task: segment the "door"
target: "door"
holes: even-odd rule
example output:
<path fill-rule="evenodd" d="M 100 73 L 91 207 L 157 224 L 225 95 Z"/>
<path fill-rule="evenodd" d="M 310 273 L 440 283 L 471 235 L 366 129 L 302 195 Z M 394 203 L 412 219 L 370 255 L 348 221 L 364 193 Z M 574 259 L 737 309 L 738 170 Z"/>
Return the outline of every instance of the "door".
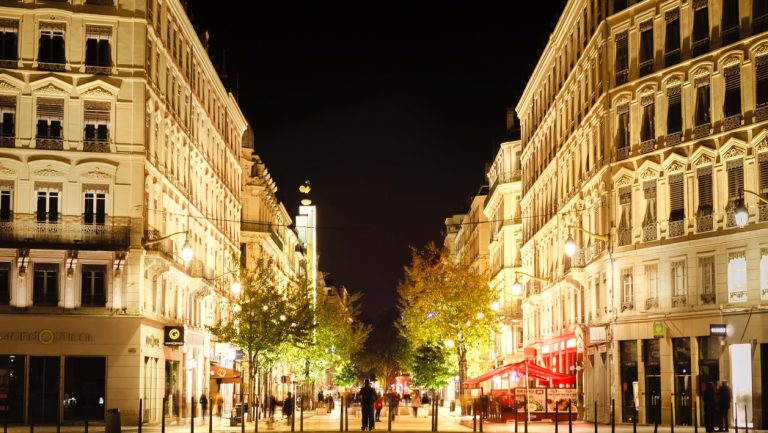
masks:
<path fill-rule="evenodd" d="M 682 338 L 673 338 L 673 345 L 674 378 L 675 406 L 675 423 L 678 425 L 692 425 L 692 402 L 691 363 L 691 357 L 690 338 L 686 337 Z"/>
<path fill-rule="evenodd" d="M 661 423 L 661 387 L 660 360 L 659 339 L 647 339 L 643 341 L 643 359 L 645 370 L 645 419 L 647 424 Z"/>
<path fill-rule="evenodd" d="M 761 387 L 762 391 L 761 393 L 763 413 L 765 414 L 768 407 L 768 344 L 764 342 L 761 346 Z M 768 429 L 768 415 L 764 415 L 762 421 L 763 424 L 762 429 Z"/>
<path fill-rule="evenodd" d="M 53 357 L 31 356 L 29 364 L 29 397 L 28 401 L 29 409 L 29 417 L 28 422 L 33 422 L 38 425 L 43 424 L 55 424 L 58 418 L 59 412 L 60 367 L 61 361 L 59 357 Z"/>

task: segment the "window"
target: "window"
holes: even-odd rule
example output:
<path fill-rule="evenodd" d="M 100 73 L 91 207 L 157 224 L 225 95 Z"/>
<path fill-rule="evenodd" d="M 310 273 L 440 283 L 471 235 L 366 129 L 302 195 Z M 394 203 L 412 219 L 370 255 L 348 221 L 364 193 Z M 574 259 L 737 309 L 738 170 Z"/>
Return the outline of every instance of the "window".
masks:
<path fill-rule="evenodd" d="M 37 191 L 37 203 L 36 218 L 38 222 L 50 222 L 54 223 L 59 221 L 59 196 L 60 194 L 59 190 L 51 188 L 45 188 Z"/>
<path fill-rule="evenodd" d="M 13 197 L 11 185 L 5 184 L 0 184 L 0 222 L 8 222 L 12 220 L 12 197 Z"/>
<path fill-rule="evenodd" d="M 0 19 L 0 63 L 4 67 L 15 67 L 18 59 L 18 21 Z"/>
<path fill-rule="evenodd" d="M 654 68 L 654 50 L 653 27 L 653 20 L 648 20 L 640 24 L 640 35 L 639 72 L 641 77 L 653 72 Z"/>
<path fill-rule="evenodd" d="M 729 254 L 728 270 L 727 271 L 729 303 L 740 302 L 745 302 L 747 299 L 747 265 L 744 251 L 740 252 L 733 252 Z"/>
<path fill-rule="evenodd" d="M 733 116 L 741 115 L 741 104 L 740 81 L 740 76 L 739 65 L 735 65 L 724 68 L 723 73 L 725 80 L 725 90 L 723 110 L 725 118 Z M 727 127 L 725 124 L 728 121 L 724 121 L 724 126 Z M 735 126 L 740 126 L 740 121 L 739 123 Z"/>
<path fill-rule="evenodd" d="M 762 55 L 764 56 L 759 56 L 755 59 L 756 91 L 756 104 L 758 108 L 765 107 L 768 103 L 768 55 Z"/>
<path fill-rule="evenodd" d="M 85 195 L 83 215 L 83 223 L 88 224 L 103 224 L 107 218 L 106 209 L 106 205 L 107 197 L 106 193 L 99 191 L 87 191 Z"/>
<path fill-rule="evenodd" d="M 634 294 L 633 279 L 632 268 L 625 268 L 621 270 L 622 290 L 622 311 L 625 309 L 632 309 L 634 301 Z"/>
<path fill-rule="evenodd" d="M 42 23 L 40 33 L 38 60 L 42 69 L 46 66 L 41 64 L 58 64 L 63 66 L 65 62 L 64 39 L 64 24 L 54 23 Z M 55 70 L 63 70 L 63 67 L 54 67 Z"/>
<path fill-rule="evenodd" d="M 655 263 L 651 265 L 645 265 L 646 291 L 646 309 L 653 307 L 658 307 L 658 267 Z"/>
<path fill-rule="evenodd" d="M 763 198 L 768 199 L 768 152 L 762 152 L 758 154 L 759 187 L 758 192 Z"/>
<path fill-rule="evenodd" d="M 699 273 L 701 281 L 699 285 L 701 289 L 701 299 L 703 304 L 715 304 L 715 272 L 714 257 L 710 256 L 708 257 L 699 257 Z"/>
<path fill-rule="evenodd" d="M 739 11 L 738 6 L 739 0 L 723 0 L 722 8 L 721 31 L 722 45 L 727 45 L 737 41 L 739 38 Z"/>
<path fill-rule="evenodd" d="M 685 268 L 685 260 L 678 260 L 676 261 L 672 261 L 671 268 L 671 275 L 672 297 L 685 297 L 687 293 L 686 283 Z"/>
<path fill-rule="evenodd" d="M 110 40 L 112 31 L 111 27 L 103 26 L 92 26 L 86 26 L 86 54 L 85 61 L 87 73 L 109 73 L 111 65 L 111 57 Z M 89 65 L 93 68 L 88 68 Z"/>
<path fill-rule="evenodd" d="M 699 56 L 709 51 L 709 26 L 707 0 L 697 0 L 693 2 L 694 11 L 692 36 L 693 42 L 693 56 Z"/>
<path fill-rule="evenodd" d="M 619 245 L 627 245 L 631 243 L 632 237 L 632 190 L 630 185 L 619 189 L 619 193 L 620 213 L 621 211 L 619 226 Z"/>
<path fill-rule="evenodd" d="M 105 284 L 106 266 L 102 265 L 82 265 L 81 305 L 85 307 L 104 307 L 106 302 L 105 293 Z"/>
<path fill-rule="evenodd" d="M 698 197 L 698 207 L 697 212 L 699 216 L 711 215 L 712 211 L 712 198 L 713 194 L 712 189 L 712 166 L 700 168 L 697 171 Z"/>
<path fill-rule="evenodd" d="M 752 27 L 752 33 L 757 34 L 768 30 L 768 0 L 753 0 Z"/>
<path fill-rule="evenodd" d="M 615 41 L 616 54 L 615 67 L 615 80 L 617 86 L 627 82 L 628 78 L 629 59 L 628 54 L 628 42 L 627 31 L 625 31 L 620 33 L 616 34 Z"/>
<path fill-rule="evenodd" d="M 667 12 L 666 11 L 665 18 L 666 25 L 665 30 L 665 66 L 668 67 L 678 63 L 680 60 L 680 29 L 679 10 L 675 9 Z"/>
<path fill-rule="evenodd" d="M 710 110 L 710 91 L 709 76 L 704 77 L 700 77 L 695 80 L 696 101 L 695 102 L 695 125 L 698 126 L 709 125 L 711 121 Z M 709 132 L 707 129 L 707 135 Z"/>
<path fill-rule="evenodd" d="M 655 139 L 655 121 L 654 98 L 652 93 L 651 95 L 643 96 L 641 101 L 642 109 L 641 138 L 641 142 L 645 142 L 650 140 Z"/>
<path fill-rule="evenodd" d="M 673 86 L 667 89 L 668 104 L 667 119 L 667 134 L 669 135 L 682 132 L 682 115 L 681 92 L 681 86 Z"/>
<path fill-rule="evenodd" d="M 109 136 L 108 126 L 110 119 L 110 102 L 85 101 L 84 106 L 84 140 L 89 141 L 109 141 Z"/>
<path fill-rule="evenodd" d="M 684 203 L 684 177 L 682 173 L 674 173 L 669 176 L 670 204 L 670 214 L 669 218 L 670 222 L 677 221 L 681 221 L 685 218 Z"/>
<path fill-rule="evenodd" d="M 618 117 L 617 122 L 617 132 L 616 141 L 617 149 L 628 148 L 630 145 L 629 114 L 629 104 L 623 104 L 617 108 Z"/>
<path fill-rule="evenodd" d="M 59 265 L 54 263 L 35 263 L 34 268 L 33 295 L 33 305 L 38 306 L 56 306 L 58 299 L 58 283 Z"/>
<path fill-rule="evenodd" d="M 768 248 L 761 248 L 760 265 L 760 284 L 761 300 L 768 300 Z"/>
<path fill-rule="evenodd" d="M 744 189 L 744 180 L 743 159 L 726 160 L 726 168 L 728 184 L 728 202 L 730 208 L 735 201 L 741 197 Z"/>
<path fill-rule="evenodd" d="M 63 100 L 43 98 L 39 98 L 37 104 L 37 138 L 48 139 L 62 139 L 62 129 L 64 110 Z"/>
<path fill-rule="evenodd" d="M 646 181 L 643 184 L 643 189 L 646 206 L 643 224 L 643 241 L 649 241 L 657 239 L 657 229 L 656 225 L 657 221 L 657 194 L 656 179 L 652 180 Z"/>
<path fill-rule="evenodd" d="M 14 96 L 0 95 L 0 137 L 15 137 L 15 119 L 16 99 Z M 13 147 L 12 142 L 6 147 Z M 0 146 L 1 148 L 6 146 Z"/>
<path fill-rule="evenodd" d="M 6 262 L 0 262 L 0 305 L 10 305 L 10 263 Z"/>

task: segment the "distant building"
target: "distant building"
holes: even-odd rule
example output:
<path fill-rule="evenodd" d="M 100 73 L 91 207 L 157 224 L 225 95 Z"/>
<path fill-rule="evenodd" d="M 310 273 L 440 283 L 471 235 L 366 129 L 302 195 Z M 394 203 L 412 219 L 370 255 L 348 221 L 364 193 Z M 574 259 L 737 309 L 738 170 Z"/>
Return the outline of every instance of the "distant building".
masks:
<path fill-rule="evenodd" d="M 636 407 L 640 423 L 669 422 L 672 413 L 677 424 L 691 424 L 702 383 L 728 381 L 734 394 L 739 422 L 765 428 L 768 403 L 768 208 L 768 32 L 768 3 L 762 0 L 682 1 L 569 0 L 515 109 L 521 121 L 523 190 L 523 271 L 548 282 L 527 281 L 523 306 L 524 347 L 534 351 L 538 363 L 557 372 L 576 375 L 583 418 L 593 420 L 592 404 L 597 402 L 599 422 L 609 422 L 612 399 L 616 404 L 616 422 L 631 422 Z M 743 201 L 750 212 L 746 227 L 738 228 L 736 214 Z M 565 255 L 568 238 L 576 241 L 572 259 Z M 718 325 L 725 325 L 726 335 L 717 336 Z"/>
<path fill-rule="evenodd" d="M 123 423 L 136 425 L 142 398 L 144 421 L 159 423 L 165 396 L 168 416 L 189 416 L 193 399 L 208 391 L 212 363 L 229 368 L 237 355 L 229 345 L 213 344 L 206 326 L 213 325 L 228 309 L 228 292 L 240 247 L 241 141 L 247 125 L 234 98 L 226 90 L 178 0 L 148 1 L 77 0 L 48 2 L 4 2 L 0 9 L 0 250 L 0 370 L 1 417 L 13 423 L 49 424 L 104 420 L 106 408 L 120 408 Z M 231 394 L 222 396 L 228 408 L 232 398 Z M 234 378 L 221 369 L 228 382 Z"/>

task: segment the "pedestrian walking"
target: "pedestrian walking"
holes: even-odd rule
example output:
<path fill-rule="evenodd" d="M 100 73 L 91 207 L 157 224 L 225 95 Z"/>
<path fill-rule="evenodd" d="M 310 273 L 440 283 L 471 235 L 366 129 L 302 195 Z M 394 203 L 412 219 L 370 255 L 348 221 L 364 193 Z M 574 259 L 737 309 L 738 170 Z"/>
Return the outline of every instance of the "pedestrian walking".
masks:
<path fill-rule="evenodd" d="M 375 420 L 376 422 L 380 422 L 380 416 L 383 406 L 383 397 L 381 393 L 378 393 L 377 396 L 376 400 L 374 404 L 375 414 Z"/>
<path fill-rule="evenodd" d="M 275 396 L 271 393 L 268 400 L 268 415 L 271 420 L 273 420 L 274 416 L 275 410 L 277 403 Z"/>
<path fill-rule="evenodd" d="M 411 393 L 410 398 L 410 403 L 413 410 L 413 416 L 416 418 L 418 415 L 418 410 L 421 404 L 421 401 L 418 390 L 415 390 Z"/>
<path fill-rule="evenodd" d="M 362 422 L 361 431 L 369 430 L 370 431 L 374 429 L 374 404 L 376 400 L 376 394 L 374 390 L 370 385 L 370 379 L 365 379 L 364 385 L 360 391 L 360 399 L 362 415 Z"/>
<path fill-rule="evenodd" d="M 714 422 L 715 400 L 715 391 L 713 382 L 709 381 L 702 384 L 702 397 L 704 405 L 704 417 L 705 431 L 708 433 L 714 432 Z"/>
<path fill-rule="evenodd" d="M 204 393 L 200 396 L 199 402 L 202 410 L 202 418 L 204 422 L 206 419 L 208 404 L 208 400 L 206 396 L 206 392 L 202 392 Z"/>
<path fill-rule="evenodd" d="M 286 417 L 290 423 L 290 418 L 293 412 L 293 400 L 292 393 L 288 392 L 287 396 L 283 403 L 282 413 L 284 417 Z"/>
<path fill-rule="evenodd" d="M 726 381 L 722 381 L 716 392 L 717 406 L 718 417 L 717 422 L 718 431 L 728 432 L 728 414 L 731 404 L 731 391 Z"/>
<path fill-rule="evenodd" d="M 221 394 L 219 392 L 216 396 L 216 401 L 215 401 L 217 408 L 218 416 L 221 417 L 223 416 L 223 404 L 224 400 Z"/>

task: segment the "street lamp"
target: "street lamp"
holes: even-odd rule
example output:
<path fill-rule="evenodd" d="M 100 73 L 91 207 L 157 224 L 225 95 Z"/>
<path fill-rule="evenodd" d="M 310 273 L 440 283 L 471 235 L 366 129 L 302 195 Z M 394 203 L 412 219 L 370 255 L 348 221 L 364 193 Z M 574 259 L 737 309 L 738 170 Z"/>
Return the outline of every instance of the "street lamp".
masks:
<path fill-rule="evenodd" d="M 742 195 L 735 203 L 734 211 L 735 221 L 737 225 L 741 228 L 745 227 L 748 222 L 749 216 L 748 210 L 745 204 L 744 196 Z M 768 204 L 768 201 L 759 194 L 749 190 L 744 189 L 742 192 L 751 194 L 755 196 L 763 203 Z"/>
<path fill-rule="evenodd" d="M 182 259 L 185 265 L 193 258 L 194 252 L 192 246 L 189 241 L 188 231 L 179 231 L 156 239 L 150 240 L 146 240 L 141 244 L 145 249 L 150 246 L 157 244 L 173 236 L 180 234 L 185 234 L 186 236 L 185 241 L 182 247 L 181 254 Z"/>
<path fill-rule="evenodd" d="M 571 258 L 575 255 L 577 248 L 575 241 L 569 231 L 568 238 L 564 245 L 564 251 L 567 257 Z M 609 235 L 600 234 L 589 231 L 579 226 L 569 225 L 568 228 L 580 231 L 591 237 L 599 240 L 608 241 L 609 239 Z"/>

